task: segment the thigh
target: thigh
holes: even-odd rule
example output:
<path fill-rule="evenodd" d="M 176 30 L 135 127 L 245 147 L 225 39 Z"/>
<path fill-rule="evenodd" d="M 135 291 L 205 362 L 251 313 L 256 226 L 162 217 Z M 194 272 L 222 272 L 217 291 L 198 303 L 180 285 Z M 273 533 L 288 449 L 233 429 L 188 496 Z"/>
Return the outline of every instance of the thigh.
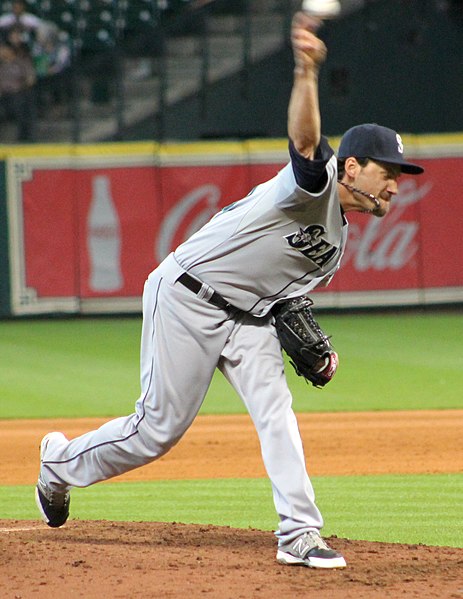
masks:
<path fill-rule="evenodd" d="M 202 300 L 178 283 L 173 284 L 164 279 L 155 272 L 149 278 L 146 284 L 144 294 L 144 315 L 141 348 L 141 396 L 137 404 L 137 411 L 140 418 L 148 415 L 149 424 L 159 427 L 161 425 L 175 437 L 182 434 L 189 425 L 200 408 L 230 331 L 231 327 L 226 313 Z"/>
<path fill-rule="evenodd" d="M 259 430 L 269 419 L 278 420 L 283 415 L 291 411 L 292 397 L 288 387 L 284 371 L 284 363 L 280 344 L 271 317 L 258 318 L 244 315 L 236 324 L 224 348 L 219 366 L 222 372 L 239 394 Z"/>

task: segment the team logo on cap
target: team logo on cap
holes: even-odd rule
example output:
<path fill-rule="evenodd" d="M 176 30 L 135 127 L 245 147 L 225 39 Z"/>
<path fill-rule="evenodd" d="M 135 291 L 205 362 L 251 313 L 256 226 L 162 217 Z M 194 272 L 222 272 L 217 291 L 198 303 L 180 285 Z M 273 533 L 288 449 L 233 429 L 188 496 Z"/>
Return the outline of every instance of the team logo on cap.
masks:
<path fill-rule="evenodd" d="M 396 138 L 398 146 L 398 152 L 401 154 L 403 154 L 404 150 L 403 142 L 401 136 L 398 134 L 396 134 Z"/>

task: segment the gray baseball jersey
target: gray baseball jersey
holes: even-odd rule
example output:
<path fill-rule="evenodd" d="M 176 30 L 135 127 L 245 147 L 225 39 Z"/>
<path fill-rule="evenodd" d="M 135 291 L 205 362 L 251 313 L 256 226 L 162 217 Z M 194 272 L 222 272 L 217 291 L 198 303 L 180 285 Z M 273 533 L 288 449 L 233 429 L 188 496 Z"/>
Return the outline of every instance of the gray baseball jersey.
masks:
<path fill-rule="evenodd" d="M 327 184 L 320 192 L 308 192 L 297 184 L 293 166 L 291 162 L 271 180 L 256 187 L 248 196 L 224 209 L 216 215 L 201 229 L 175 251 L 174 256 L 181 267 L 210 286 L 233 305 L 240 309 L 258 316 L 265 315 L 278 299 L 299 296 L 308 292 L 321 283 L 327 283 L 337 269 L 345 246 L 347 229 L 340 207 L 336 189 L 336 160 L 333 155 L 326 164 Z"/>
<path fill-rule="evenodd" d="M 42 462 L 40 479 L 54 491 L 89 485 L 115 476 L 159 458 L 176 444 L 191 424 L 200 408 L 215 370 L 219 368 L 240 396 L 254 423 L 259 437 L 264 464 L 271 482 L 279 526 L 276 533 L 280 543 L 290 542 L 309 529 L 323 527 L 323 519 L 315 503 L 314 492 L 306 470 L 305 457 L 289 390 L 284 373 L 284 363 L 270 308 L 278 300 L 304 293 L 330 278 L 338 267 L 345 243 L 347 226 L 342 215 L 336 189 L 337 172 L 335 157 L 323 140 L 315 161 L 304 160 L 290 145 L 291 162 L 270 181 L 258 186 L 247 197 L 224 209 L 164 261 L 147 279 L 143 296 L 143 326 L 141 342 L 141 391 L 134 413 L 108 422 L 98 429 L 70 441 L 48 443 Z M 228 309 L 225 300 L 240 310 Z"/>

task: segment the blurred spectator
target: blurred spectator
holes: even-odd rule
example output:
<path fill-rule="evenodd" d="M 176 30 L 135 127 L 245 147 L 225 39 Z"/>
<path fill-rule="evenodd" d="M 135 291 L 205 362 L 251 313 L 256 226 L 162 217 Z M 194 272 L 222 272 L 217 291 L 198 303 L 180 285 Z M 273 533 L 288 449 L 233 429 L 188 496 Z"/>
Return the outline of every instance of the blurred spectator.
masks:
<path fill-rule="evenodd" d="M 46 23 L 38 28 L 36 34 L 36 40 L 32 50 L 36 66 L 37 74 L 40 76 L 54 75 L 60 73 L 69 67 L 71 63 L 71 52 L 68 40 L 61 37 L 61 33 L 55 24 L 48 22 L 44 22 Z"/>
<path fill-rule="evenodd" d="M 14 25 L 5 32 L 3 41 L 14 49 L 17 55 L 27 58 L 31 57 L 30 49 L 28 44 L 25 40 L 22 28 L 18 25 Z"/>
<path fill-rule="evenodd" d="M 68 71 L 71 61 L 71 53 L 68 38 L 65 33 L 60 30 L 55 23 L 42 19 L 26 10 L 26 3 L 22 0 L 13 0 L 11 12 L 0 16 L 0 32 L 2 40 L 15 49 L 16 58 L 22 57 L 30 63 L 31 57 L 35 71 L 37 83 L 34 98 L 36 107 L 45 107 L 52 103 L 61 103 L 70 97 Z M 26 95 L 33 96 L 30 90 Z M 32 102 L 32 96 L 28 101 Z"/>
<path fill-rule="evenodd" d="M 39 17 L 31 13 L 27 12 L 24 0 L 13 0 L 12 5 L 12 11 L 1 16 L 0 17 L 0 30 L 6 32 L 13 27 L 19 28 L 23 33 L 23 41 L 31 47 L 36 32 L 43 22 Z"/>
<path fill-rule="evenodd" d="M 59 104 L 70 97 L 69 84 L 70 86 L 69 70 L 71 63 L 71 49 L 68 40 L 54 23 L 45 22 L 36 30 L 36 38 L 32 50 L 32 54 L 38 83 L 37 88 L 39 105 L 48 105 L 49 102 Z"/>
<path fill-rule="evenodd" d="M 17 127 L 17 140 L 21 142 L 33 141 L 34 126 L 36 118 L 35 95 L 34 85 L 36 80 L 35 70 L 30 56 L 20 53 L 7 43 L 0 43 L 0 107 L 5 118 L 15 120 Z"/>

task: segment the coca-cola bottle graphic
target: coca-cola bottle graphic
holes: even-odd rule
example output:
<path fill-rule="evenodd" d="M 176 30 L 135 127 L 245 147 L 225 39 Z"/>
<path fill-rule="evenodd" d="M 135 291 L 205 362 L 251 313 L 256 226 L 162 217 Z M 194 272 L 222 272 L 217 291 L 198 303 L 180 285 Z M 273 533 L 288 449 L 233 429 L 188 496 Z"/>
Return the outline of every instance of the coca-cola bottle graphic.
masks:
<path fill-rule="evenodd" d="M 87 219 L 87 245 L 89 260 L 89 288 L 95 292 L 113 292 L 119 290 L 123 285 L 123 279 L 120 266 L 121 238 L 119 217 L 112 198 L 109 177 L 104 175 L 97 175 L 92 179 L 92 197 Z"/>

